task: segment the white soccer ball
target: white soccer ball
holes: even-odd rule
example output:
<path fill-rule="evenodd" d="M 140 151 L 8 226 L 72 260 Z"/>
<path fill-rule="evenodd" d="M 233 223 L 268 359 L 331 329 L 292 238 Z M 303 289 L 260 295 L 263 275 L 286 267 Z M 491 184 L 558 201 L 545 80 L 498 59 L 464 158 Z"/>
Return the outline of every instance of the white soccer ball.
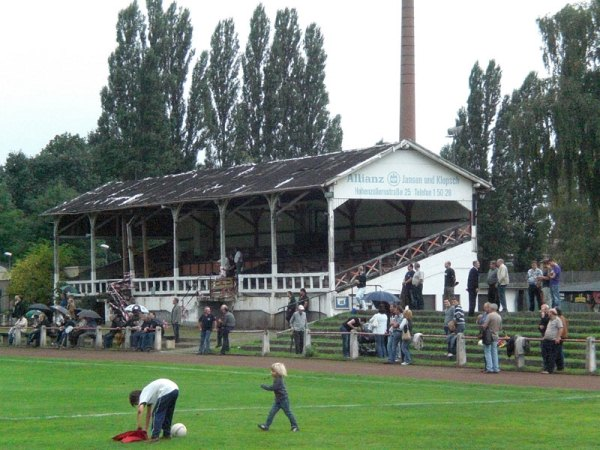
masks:
<path fill-rule="evenodd" d="M 171 426 L 171 436 L 174 437 L 182 437 L 186 436 L 187 432 L 187 429 L 185 425 L 181 423 L 177 423 Z"/>

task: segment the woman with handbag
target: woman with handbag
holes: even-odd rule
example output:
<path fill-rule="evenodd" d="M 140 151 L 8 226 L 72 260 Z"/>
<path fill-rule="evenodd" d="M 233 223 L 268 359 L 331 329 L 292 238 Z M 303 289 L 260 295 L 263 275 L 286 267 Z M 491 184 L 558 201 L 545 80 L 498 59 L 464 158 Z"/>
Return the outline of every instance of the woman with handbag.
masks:
<path fill-rule="evenodd" d="M 412 323 L 413 315 L 412 310 L 408 309 L 404 311 L 404 316 L 402 321 L 400 325 L 400 329 L 402 330 L 401 344 L 401 356 L 403 361 L 400 365 L 409 365 L 412 363 L 412 359 L 410 351 L 410 345 L 412 341 Z"/>

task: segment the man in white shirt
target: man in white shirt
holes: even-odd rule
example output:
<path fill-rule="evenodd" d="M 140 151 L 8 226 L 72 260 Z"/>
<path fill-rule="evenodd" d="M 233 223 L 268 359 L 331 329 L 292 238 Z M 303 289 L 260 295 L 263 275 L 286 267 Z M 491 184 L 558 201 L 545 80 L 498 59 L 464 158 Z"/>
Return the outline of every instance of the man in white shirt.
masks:
<path fill-rule="evenodd" d="M 497 271 L 498 279 L 498 293 L 499 301 L 501 308 L 502 313 L 507 311 L 506 296 L 506 288 L 509 283 L 509 275 L 507 266 L 505 264 L 503 259 L 498 259 L 497 261 L 498 273 Z"/>
<path fill-rule="evenodd" d="M 420 268 L 420 264 L 415 262 L 414 267 L 415 272 L 412 278 L 412 287 L 413 303 L 413 309 L 420 310 L 424 309 L 423 298 L 423 290 L 424 272 Z"/>
<path fill-rule="evenodd" d="M 290 320 L 290 326 L 293 331 L 293 335 L 295 346 L 295 353 L 300 355 L 303 351 L 304 345 L 304 334 L 306 329 L 307 321 L 306 315 L 304 311 L 304 307 L 300 304 L 292 316 Z"/>
<path fill-rule="evenodd" d="M 242 273 L 244 264 L 243 255 L 240 249 L 236 247 L 235 252 L 234 258 L 234 262 L 236 269 L 236 275 L 238 275 Z"/>
<path fill-rule="evenodd" d="M 171 433 L 171 428 L 172 420 L 179 392 L 178 386 L 172 381 L 168 379 L 157 379 L 146 386 L 141 390 L 132 391 L 129 396 L 129 401 L 132 406 L 137 406 L 137 425 L 138 429 L 142 429 L 142 415 L 145 409 L 146 411 L 145 427 L 143 429 L 148 433 L 150 418 L 153 417 L 151 441 L 155 442 L 159 440 L 161 429 L 163 432 L 163 437 L 169 440 Z"/>

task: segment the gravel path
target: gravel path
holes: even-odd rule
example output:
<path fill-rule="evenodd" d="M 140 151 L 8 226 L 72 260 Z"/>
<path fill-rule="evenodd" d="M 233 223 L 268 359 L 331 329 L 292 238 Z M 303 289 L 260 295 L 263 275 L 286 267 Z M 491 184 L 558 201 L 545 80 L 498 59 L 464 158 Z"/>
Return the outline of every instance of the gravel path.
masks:
<path fill-rule="evenodd" d="M 106 351 L 86 349 L 66 350 L 30 348 L 0 347 L 0 356 L 26 356 L 32 358 L 57 358 L 87 360 L 100 360 L 154 362 L 166 362 L 186 364 L 200 364 L 239 367 L 249 367 L 264 368 L 276 361 L 283 361 L 288 368 L 297 371 L 306 371 L 377 376 L 400 376 L 433 380 L 456 381 L 472 383 L 499 384 L 593 390 L 600 390 L 600 377 L 595 375 L 578 375 L 556 374 L 548 375 L 529 372 L 504 372 L 500 374 L 483 374 L 479 370 L 470 368 L 438 367 L 413 365 L 409 366 L 389 365 L 377 362 L 320 360 L 315 359 L 224 355 L 197 355 L 191 352 L 169 351 L 148 353 L 120 351 Z"/>

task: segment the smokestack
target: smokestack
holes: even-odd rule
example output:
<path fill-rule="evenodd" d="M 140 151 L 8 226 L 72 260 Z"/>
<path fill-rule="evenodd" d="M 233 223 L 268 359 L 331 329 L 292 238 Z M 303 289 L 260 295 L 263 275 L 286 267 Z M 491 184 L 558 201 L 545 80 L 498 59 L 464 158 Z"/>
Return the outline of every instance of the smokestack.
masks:
<path fill-rule="evenodd" d="M 402 19 L 401 42 L 401 73 L 400 112 L 400 140 L 405 139 L 416 140 L 415 93 L 415 61 L 414 38 L 414 0 L 402 0 Z"/>

